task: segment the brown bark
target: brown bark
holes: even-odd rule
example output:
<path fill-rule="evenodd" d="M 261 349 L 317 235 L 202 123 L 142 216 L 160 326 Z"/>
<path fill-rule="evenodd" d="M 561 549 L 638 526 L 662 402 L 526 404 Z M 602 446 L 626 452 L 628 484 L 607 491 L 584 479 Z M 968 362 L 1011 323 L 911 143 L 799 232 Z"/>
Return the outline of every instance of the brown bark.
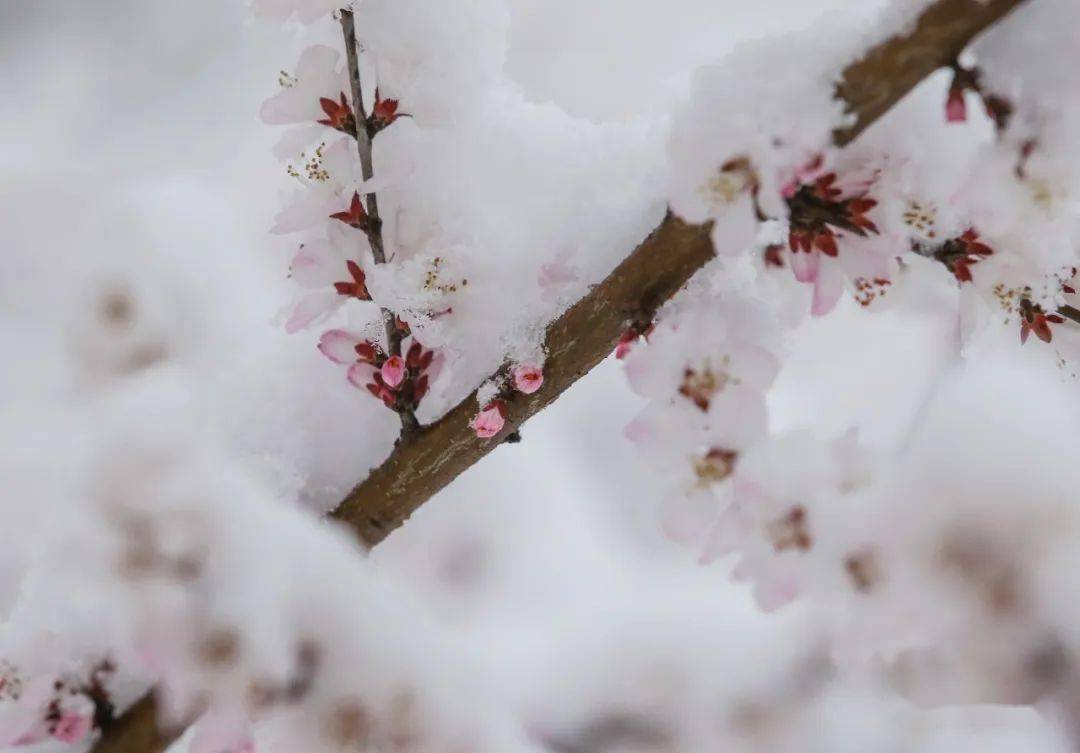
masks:
<path fill-rule="evenodd" d="M 548 327 L 545 344 L 548 355 L 543 388 L 532 396 L 518 395 L 510 401 L 507 426 L 497 439 L 479 440 L 466 424 L 478 408 L 474 394 L 410 440 L 399 443 L 389 457 L 347 496 L 332 516 L 352 527 L 366 544 L 374 547 L 444 486 L 499 445 L 499 440 L 553 401 L 608 354 L 628 324 L 649 317 L 713 256 L 707 227 L 688 224 L 669 214 L 632 254 L 586 296 Z M 923 12 L 910 35 L 891 38 L 844 70 L 836 92 L 854 118 L 851 125 L 833 132 L 836 145 L 847 145 L 931 72 L 950 63 L 973 37 L 1026 0 L 939 0 Z M 147 695 L 106 728 L 90 753 L 159 753 L 179 735 L 158 731 L 153 697 Z"/>
<path fill-rule="evenodd" d="M 850 126 L 834 130 L 834 141 L 839 147 L 848 144 L 926 77 L 938 69 L 949 66 L 976 35 L 1006 15 L 1026 0 L 939 0 L 921 13 L 911 34 L 895 37 L 872 49 L 859 61 L 846 68 L 837 87 L 837 98 L 845 102 L 854 119 Z"/>
<path fill-rule="evenodd" d="M 92 749 L 92 753 L 161 753 L 180 736 L 182 729 L 173 730 L 163 729 L 159 726 L 156 702 L 151 692 L 139 700 L 118 717 L 102 729 L 100 738 Z"/>

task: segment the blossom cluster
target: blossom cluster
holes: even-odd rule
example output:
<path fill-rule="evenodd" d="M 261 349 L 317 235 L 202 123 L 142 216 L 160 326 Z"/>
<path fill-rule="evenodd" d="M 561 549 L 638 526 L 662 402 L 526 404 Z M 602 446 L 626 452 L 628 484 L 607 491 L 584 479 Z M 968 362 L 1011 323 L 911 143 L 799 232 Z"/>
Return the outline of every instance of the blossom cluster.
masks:
<path fill-rule="evenodd" d="M 1080 17 L 1074 3 L 1052 2 L 1027 6 L 975 46 L 976 67 L 956 61 L 947 93 L 929 86 L 843 149 L 829 142 L 846 122 L 831 94 L 847 60 L 791 53 L 790 64 L 775 61 L 774 40 L 744 47 L 699 75 L 670 138 L 672 207 L 689 221 L 712 221 L 717 260 L 646 328 L 633 328 L 618 348 L 631 387 L 649 402 L 625 432 L 671 489 L 659 515 L 666 534 L 691 546 L 704 562 L 725 561 L 736 579 L 749 581 L 761 608 L 772 611 L 799 600 L 826 614 L 831 651 L 852 667 L 883 659 L 908 676 L 908 695 L 954 704 L 988 697 L 1000 702 L 1045 703 L 1074 725 L 1073 697 L 1059 674 L 1080 648 L 1070 636 L 1071 610 L 1059 610 L 1050 591 L 1078 550 L 1064 542 L 1080 521 L 1076 506 L 1063 503 L 1073 482 L 1059 444 L 1071 431 L 1057 418 L 1023 430 L 1027 411 L 1017 400 L 986 406 L 987 387 L 960 365 L 935 377 L 942 384 L 889 442 L 867 441 L 858 420 L 847 426 L 788 428 L 772 407 L 778 390 L 801 380 L 789 356 L 815 328 L 842 334 L 855 321 L 869 316 L 864 332 L 892 317 L 937 317 L 952 364 L 990 351 L 1018 360 L 1006 370 L 1071 406 L 1058 382 L 1075 378 L 1074 287 L 1078 256 L 1080 153 L 1060 135 L 1078 122 L 1075 100 L 1063 90 L 1080 82 L 1074 71 L 1063 74 Z M 977 458 L 1017 459 L 1042 469 L 1035 490 L 1021 493 Z M 965 109 L 965 94 L 982 97 L 986 118 L 972 117 Z M 766 98 L 744 84 L 770 70 Z M 1060 538 L 1042 527 L 1052 519 L 1062 526 Z M 1041 34 L 1042 24 L 1068 33 Z M 1000 389 L 1001 377 L 983 379 Z"/>

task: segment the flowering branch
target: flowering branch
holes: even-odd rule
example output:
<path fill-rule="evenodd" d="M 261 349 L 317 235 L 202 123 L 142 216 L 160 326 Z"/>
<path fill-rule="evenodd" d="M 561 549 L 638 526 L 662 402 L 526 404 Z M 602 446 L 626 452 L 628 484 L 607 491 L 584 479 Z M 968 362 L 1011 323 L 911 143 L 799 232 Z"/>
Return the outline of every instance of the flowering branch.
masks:
<path fill-rule="evenodd" d="M 688 224 L 669 213 L 657 228 L 609 276 L 548 327 L 544 347 L 548 354 L 543 387 L 534 394 L 513 394 L 503 401 L 505 424 L 491 439 L 479 441 L 471 423 L 478 400 L 474 392 L 412 442 L 396 447 L 388 459 L 347 495 L 332 515 L 352 527 L 367 545 L 376 545 L 436 493 L 498 445 L 613 351 L 627 327 L 651 321 L 658 309 L 715 255 L 709 238 L 710 226 Z M 1025 0 L 939 0 L 922 13 L 910 34 L 886 40 L 844 70 L 835 94 L 853 117 L 852 124 L 833 132 L 835 145 L 846 146 L 933 71 L 950 65 L 973 38 Z"/>
<path fill-rule="evenodd" d="M 341 9 L 340 20 L 343 32 L 353 104 L 352 133 L 356 140 L 363 181 L 370 181 L 373 176 L 373 138 L 383 124 L 379 110 L 381 104 L 376 91 L 376 100 L 371 117 L 365 111 L 360 73 L 354 16 L 351 10 Z M 376 264 L 384 264 L 386 260 L 377 196 L 373 191 L 365 195 L 366 215 L 361 226 L 367 237 Z M 387 353 L 390 358 L 401 358 L 401 344 L 404 334 L 395 314 L 387 308 L 380 308 L 387 338 Z M 401 418 L 403 438 L 407 440 L 418 432 L 419 426 L 412 405 L 402 404 L 395 407 Z"/>
<path fill-rule="evenodd" d="M 655 230 L 600 284 L 548 327 L 544 346 L 549 355 L 543 387 L 532 393 L 517 392 L 506 399 L 506 425 L 490 441 L 479 440 L 470 424 L 476 403 L 475 393 L 410 441 L 399 443 L 390 456 L 347 496 L 332 515 L 353 528 L 364 542 L 374 547 L 436 493 L 480 459 L 610 353 L 627 327 L 650 321 L 660 307 L 714 256 L 708 225 L 690 225 L 669 213 Z M 836 92 L 854 118 L 851 124 L 834 132 L 834 142 L 840 147 L 852 141 L 925 77 L 939 68 L 950 65 L 972 38 L 1025 0 L 939 0 L 924 11 L 909 35 L 888 40 L 845 69 Z M 179 734 L 179 730 L 160 732 L 153 696 L 145 696 L 106 728 L 90 753 L 161 753 Z M 370 136 L 360 94 L 352 13 L 343 12 L 341 18 L 347 43 L 357 116 L 355 130 L 366 179 L 370 177 Z M 1080 321 L 1080 311 L 1065 306 L 1068 317 Z M 374 195 L 368 195 L 368 205 L 378 216 Z"/>
<path fill-rule="evenodd" d="M 929 74 L 941 68 L 950 67 L 974 36 L 999 20 L 1025 0 L 940 0 L 927 7 L 919 17 L 911 33 L 902 37 L 895 37 L 869 51 L 863 58 L 845 69 L 836 90 L 837 98 L 846 103 L 848 112 L 854 116 L 852 123 L 833 132 L 834 142 L 839 146 L 847 145 L 872 123 L 879 118 Z"/>

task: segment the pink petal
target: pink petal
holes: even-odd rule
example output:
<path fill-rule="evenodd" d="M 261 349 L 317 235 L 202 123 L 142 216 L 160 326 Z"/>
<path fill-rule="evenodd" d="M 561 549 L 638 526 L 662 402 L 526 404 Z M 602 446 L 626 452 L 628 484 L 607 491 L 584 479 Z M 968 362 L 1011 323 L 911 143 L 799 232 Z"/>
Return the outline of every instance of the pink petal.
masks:
<path fill-rule="evenodd" d="M 335 282 L 348 279 L 344 256 L 326 239 L 317 239 L 302 245 L 290 264 L 289 277 L 302 287 L 311 289 L 328 287 Z"/>
<path fill-rule="evenodd" d="M 792 270 L 797 281 L 804 283 L 814 282 L 817 278 L 820 265 L 820 253 L 816 248 L 809 253 L 803 252 L 794 252 L 789 255 Z"/>
<path fill-rule="evenodd" d="M 292 334 L 305 328 L 317 320 L 327 317 L 343 304 L 346 299 L 332 291 L 307 294 L 297 303 L 292 313 L 286 322 L 285 329 L 287 333 Z"/>
<path fill-rule="evenodd" d="M 478 414 L 474 418 L 470 423 L 470 427 L 473 428 L 479 438 L 491 438 L 500 432 L 503 428 L 505 424 L 505 419 L 500 409 L 500 405 L 497 401 L 492 403 Z"/>
<path fill-rule="evenodd" d="M 366 385 L 372 382 L 372 377 L 376 371 L 375 367 L 370 364 L 362 362 L 356 362 L 348 369 L 347 376 L 348 381 L 354 386 L 360 389 L 365 389 Z"/>
<path fill-rule="evenodd" d="M 802 590 L 801 584 L 792 577 L 781 577 L 776 582 L 756 585 L 754 589 L 754 594 L 762 610 L 766 612 L 772 612 L 789 603 L 799 596 Z"/>
<path fill-rule="evenodd" d="M 317 347 L 328 359 L 338 364 L 349 364 L 355 362 L 357 358 L 355 347 L 361 340 L 345 330 L 335 329 L 324 332 Z"/>
<path fill-rule="evenodd" d="M 197 724 L 187 753 L 253 753 L 254 743 L 250 733 L 250 726 L 245 718 L 239 714 L 211 713 L 205 715 Z"/>
<path fill-rule="evenodd" d="M 11 742 L 10 745 L 14 747 L 29 745 L 33 745 L 49 738 L 50 735 L 47 723 L 43 719 L 39 719 L 33 726 Z"/>
<path fill-rule="evenodd" d="M 61 715 L 52 733 L 53 737 L 63 742 L 71 744 L 80 742 L 88 735 L 92 728 L 92 713 L 87 714 L 67 712 Z"/>
<path fill-rule="evenodd" d="M 321 186 L 304 188 L 292 193 L 284 206 L 275 216 L 270 232 L 276 235 L 285 235 L 310 228 L 322 222 L 339 209 L 342 202 L 341 196 L 336 192 L 321 190 Z"/>
<path fill-rule="evenodd" d="M 812 316 L 822 316 L 832 311 L 839 299 L 843 291 L 844 278 L 839 268 L 831 264 L 826 264 L 819 272 L 815 285 L 811 312 Z"/>
<path fill-rule="evenodd" d="M 383 380 L 390 388 L 395 389 L 401 384 L 404 379 L 406 370 L 404 360 L 399 356 L 392 356 L 386 360 L 381 368 L 381 375 Z"/>
<path fill-rule="evenodd" d="M 515 367 L 513 374 L 513 382 L 516 389 L 525 394 L 532 394 L 539 390 L 543 383 L 544 378 L 542 369 L 536 365 L 526 364 Z"/>

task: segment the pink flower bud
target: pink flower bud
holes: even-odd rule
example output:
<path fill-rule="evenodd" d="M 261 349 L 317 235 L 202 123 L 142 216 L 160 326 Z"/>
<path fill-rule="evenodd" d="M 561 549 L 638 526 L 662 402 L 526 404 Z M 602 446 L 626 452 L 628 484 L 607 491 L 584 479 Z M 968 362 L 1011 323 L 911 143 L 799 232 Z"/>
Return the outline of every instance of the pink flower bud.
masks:
<path fill-rule="evenodd" d="M 392 356 L 384 362 L 381 368 L 381 376 L 386 385 L 392 389 L 396 389 L 401 384 L 404 379 L 406 371 L 404 360 L 399 356 Z"/>
<path fill-rule="evenodd" d="M 505 404 L 500 400 L 495 400 L 488 404 L 480 413 L 476 415 L 470 423 L 470 427 L 474 429 L 478 437 L 484 439 L 493 437 L 501 431 L 505 424 Z"/>
<path fill-rule="evenodd" d="M 526 364 L 516 366 L 513 372 L 513 382 L 516 389 L 525 394 L 531 394 L 539 390 L 543 383 L 544 379 L 542 369 L 538 366 Z"/>
<path fill-rule="evenodd" d="M 947 123 L 959 123 L 966 122 L 967 118 L 967 110 L 963 88 L 950 88 L 945 109 Z"/>

